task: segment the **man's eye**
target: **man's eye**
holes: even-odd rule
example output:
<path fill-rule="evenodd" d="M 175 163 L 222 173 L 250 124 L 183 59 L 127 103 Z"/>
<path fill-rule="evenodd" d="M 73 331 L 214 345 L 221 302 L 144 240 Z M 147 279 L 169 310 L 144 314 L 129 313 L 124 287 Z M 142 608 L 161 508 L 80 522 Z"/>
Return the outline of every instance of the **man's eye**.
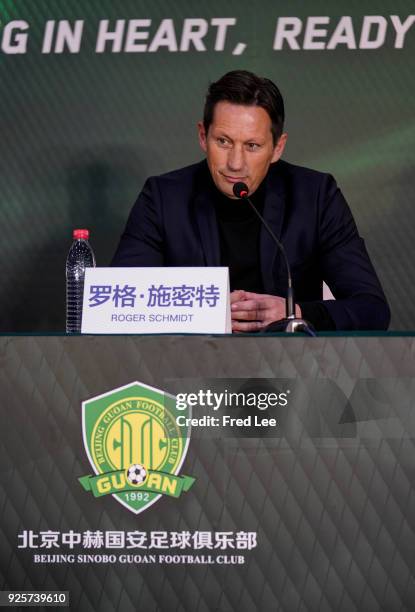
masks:
<path fill-rule="evenodd" d="M 252 142 L 253 143 L 247 143 L 247 146 L 248 150 L 253 151 L 258 150 L 260 147 L 260 145 Z"/>
<path fill-rule="evenodd" d="M 222 137 L 218 137 L 217 140 L 218 144 L 222 146 L 228 146 L 230 144 L 228 140 L 226 138 Z"/>

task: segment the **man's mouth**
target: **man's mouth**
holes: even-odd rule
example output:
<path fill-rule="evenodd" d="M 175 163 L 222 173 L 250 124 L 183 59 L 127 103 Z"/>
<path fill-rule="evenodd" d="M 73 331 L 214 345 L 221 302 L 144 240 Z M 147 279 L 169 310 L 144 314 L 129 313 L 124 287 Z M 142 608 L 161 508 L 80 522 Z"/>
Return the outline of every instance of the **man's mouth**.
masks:
<path fill-rule="evenodd" d="M 230 183 L 244 182 L 246 181 L 246 177 L 235 177 L 222 174 L 226 181 Z"/>

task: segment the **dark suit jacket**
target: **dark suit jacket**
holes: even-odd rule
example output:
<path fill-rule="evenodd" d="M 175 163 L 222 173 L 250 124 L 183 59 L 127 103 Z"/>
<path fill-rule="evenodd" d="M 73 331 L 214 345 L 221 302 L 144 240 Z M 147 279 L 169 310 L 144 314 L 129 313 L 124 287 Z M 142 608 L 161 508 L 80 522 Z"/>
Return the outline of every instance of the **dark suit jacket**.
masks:
<path fill-rule="evenodd" d="M 373 329 L 377 330 L 386 329 L 389 323 L 390 312 L 383 292 L 349 208 L 334 179 L 330 175 L 296 166 L 280 160 L 271 166 L 265 179 L 265 198 L 263 215 L 285 247 L 292 271 L 296 302 L 322 301 L 322 280 L 327 283 L 336 299 L 323 302 L 338 330 Z M 205 161 L 182 169 L 148 179 L 131 212 L 112 263 L 113 266 L 220 266 L 220 252 L 218 230 L 213 201 L 217 192 Z M 264 227 L 260 235 L 260 256 L 262 280 L 266 293 L 282 296 L 286 293 L 286 272 L 281 254 Z"/>

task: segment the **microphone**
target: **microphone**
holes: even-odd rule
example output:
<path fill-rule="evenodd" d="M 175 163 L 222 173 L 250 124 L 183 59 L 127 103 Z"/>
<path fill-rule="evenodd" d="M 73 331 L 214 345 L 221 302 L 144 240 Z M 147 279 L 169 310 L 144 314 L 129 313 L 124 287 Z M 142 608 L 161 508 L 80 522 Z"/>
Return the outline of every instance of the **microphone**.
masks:
<path fill-rule="evenodd" d="M 242 182 L 238 182 L 233 185 L 233 192 L 236 197 L 240 199 L 248 199 L 249 194 L 249 190 L 247 185 Z"/>
<path fill-rule="evenodd" d="M 310 323 L 295 316 L 295 308 L 294 291 L 292 283 L 292 277 L 290 267 L 284 246 L 278 239 L 273 231 L 267 222 L 253 204 L 249 197 L 249 188 L 244 182 L 238 182 L 233 185 L 233 192 L 236 197 L 247 201 L 265 227 L 282 254 L 284 259 L 287 271 L 287 296 L 285 300 L 286 310 L 286 317 L 270 324 L 265 328 L 264 332 L 275 332 L 282 331 L 291 333 L 300 331 L 312 336 L 316 336 L 314 330 Z"/>

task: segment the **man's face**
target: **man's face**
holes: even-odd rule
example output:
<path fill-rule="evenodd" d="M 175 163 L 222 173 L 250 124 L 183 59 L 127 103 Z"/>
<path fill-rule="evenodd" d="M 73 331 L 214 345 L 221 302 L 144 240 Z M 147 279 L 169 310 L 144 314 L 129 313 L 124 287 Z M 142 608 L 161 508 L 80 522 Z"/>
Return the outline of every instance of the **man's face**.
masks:
<path fill-rule="evenodd" d="M 267 112 L 262 107 L 238 105 L 223 101 L 215 104 L 213 119 L 207 134 L 201 121 L 198 125 L 200 145 L 206 153 L 208 165 L 215 185 L 222 193 L 234 200 L 233 185 L 237 182 L 241 181 L 247 184 L 250 194 L 254 193 L 266 175 L 270 164 L 276 161 L 281 157 L 286 143 L 287 135 L 283 133 L 275 146 L 271 130 L 271 120 Z"/>

